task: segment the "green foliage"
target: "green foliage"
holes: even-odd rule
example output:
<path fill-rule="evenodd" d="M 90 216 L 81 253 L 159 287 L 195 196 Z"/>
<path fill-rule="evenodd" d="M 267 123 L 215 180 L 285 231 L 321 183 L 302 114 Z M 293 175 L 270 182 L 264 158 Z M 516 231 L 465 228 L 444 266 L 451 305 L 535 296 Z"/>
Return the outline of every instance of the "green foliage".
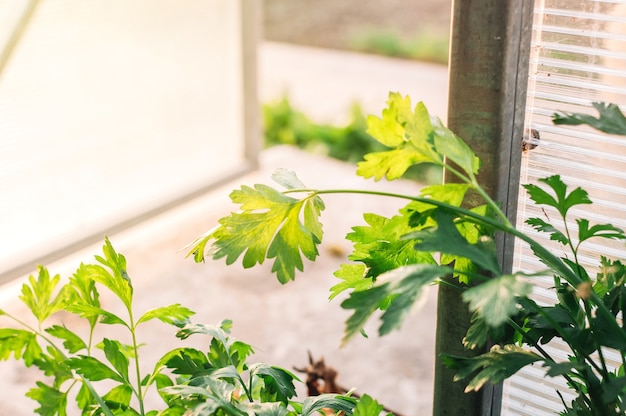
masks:
<path fill-rule="evenodd" d="M 610 224 L 592 224 L 585 218 L 576 218 L 577 233 L 570 229 L 572 208 L 593 203 L 582 188 L 569 189 L 558 174 L 525 186 L 532 201 L 543 208 L 546 218 L 532 218 L 527 221 L 535 230 L 562 244 L 567 252 L 559 258 L 547 247 L 513 227 L 496 202 L 491 199 L 475 178 L 481 163 L 471 149 L 419 103 L 413 108 L 409 98 L 392 93 L 381 117 L 367 117 L 368 132 L 386 149 L 365 155 L 363 161 L 358 163 L 357 174 L 366 178 L 393 180 L 402 177 L 411 166 L 434 165 L 455 175 L 458 183 L 426 187 L 416 196 L 362 190 L 327 190 L 305 189 L 300 183 L 281 191 L 266 187 L 247 188 L 231 199 L 241 206 L 241 211 L 221 220 L 218 228 L 197 241 L 191 251 L 196 259 L 202 259 L 207 245 L 213 258 L 226 257 L 230 264 L 248 250 L 254 250 L 254 263 L 244 255 L 243 264 L 247 267 L 279 252 L 290 253 L 300 261 L 301 248 L 318 245 L 322 235 L 317 209 L 308 224 L 301 221 L 300 207 L 325 194 L 354 192 L 407 199 L 409 203 L 390 219 L 370 212 L 363 215 L 366 225 L 356 226 L 346 238 L 355 245 L 347 263 L 335 274 L 341 281 L 331 288 L 331 298 L 348 291 L 340 306 L 353 312 L 346 322 L 344 342 L 361 332 L 366 322 L 379 310 L 381 321 L 379 332 L 382 336 L 400 327 L 405 316 L 417 302 L 425 288 L 432 284 L 455 285 L 474 314 L 463 345 L 473 350 L 492 342 L 501 343 L 488 352 L 471 357 L 441 357 L 446 364 L 457 371 L 457 380 L 469 378 L 467 391 L 478 390 L 487 383 L 499 383 L 530 363 L 541 363 L 550 377 L 563 377 L 578 397 L 571 403 L 564 403 L 565 414 L 588 415 L 617 415 L 626 412 L 626 373 L 623 367 L 611 368 L 605 358 L 606 352 L 611 349 L 626 363 L 626 334 L 621 319 L 626 310 L 626 267 L 620 260 L 600 259 L 600 271 L 594 279 L 579 261 L 580 247 L 591 239 L 626 239 L 624 232 Z M 497 233 L 508 233 L 528 244 L 545 269 L 537 275 L 502 271 L 496 254 L 494 238 Z M 585 123 L 612 133 L 626 134 L 624 117 L 617 107 L 596 104 L 601 116 L 599 120 L 579 115 L 557 116 L 555 122 L 576 124 Z M 541 306 L 530 298 L 536 276 L 553 276 L 556 302 Z M 569 347 L 567 361 L 557 361 L 541 346 L 555 339 L 559 339 Z M 280 281 L 293 280 L 297 266 L 276 272 Z M 252 214 L 265 216 L 259 221 L 237 222 L 241 215 L 251 218 Z M 473 193 L 472 204 L 481 196 L 483 205 L 467 207 L 469 193 Z M 271 230 L 264 237 L 256 232 L 263 224 Z M 232 221 L 242 225 L 235 230 L 227 228 Z M 275 217 L 280 218 L 281 229 L 277 232 Z M 237 240 L 237 246 L 228 245 L 233 238 Z M 457 282 L 442 278 L 456 276 Z"/>
<path fill-rule="evenodd" d="M 265 145 L 269 147 L 283 144 L 292 145 L 312 153 L 325 155 L 340 160 L 355 163 L 362 160 L 365 154 L 387 150 L 387 146 L 373 138 L 367 131 L 366 119 L 360 107 L 355 104 L 352 108 L 349 122 L 343 126 L 316 123 L 311 120 L 303 113 L 293 108 L 286 96 L 277 101 L 263 105 L 263 114 Z M 437 183 L 441 181 L 441 169 L 433 166 L 417 166 L 410 169 L 405 178 L 417 180 L 426 183 Z"/>
<path fill-rule="evenodd" d="M 126 271 L 126 261 L 123 255 L 118 254 L 107 238 L 103 248 L 103 256 L 96 256 L 97 264 L 81 264 L 75 274 L 62 285 L 60 276 L 51 277 L 47 269 L 39 267 L 37 278 L 31 276 L 23 286 L 21 299 L 29 308 L 37 325 L 33 326 L 7 311 L 1 310 L 0 314 L 17 324 L 20 328 L 0 327 L 0 360 L 21 359 L 25 366 L 38 368 L 44 378 L 25 394 L 38 403 L 35 413 L 44 416 L 67 415 L 69 406 L 77 408 L 85 415 L 170 416 L 195 415 L 313 415 L 324 409 L 333 409 L 349 415 L 356 409 L 363 414 L 376 415 L 374 401 L 366 395 L 361 400 L 339 395 L 326 395 L 297 402 L 295 384 L 300 381 L 294 374 L 277 366 L 247 361 L 253 350 L 251 346 L 230 336 L 232 321 L 224 320 L 218 325 L 195 324 L 188 319 L 195 313 L 179 304 L 157 307 L 143 313 L 139 319 L 134 320 L 132 283 Z M 176 336 L 182 340 L 195 336 L 208 336 L 208 352 L 184 347 L 167 352 L 154 365 L 154 369 L 148 374 L 141 374 L 139 362 L 138 326 L 155 319 L 176 328 Z M 73 313 L 84 319 L 89 329 L 87 338 L 61 324 L 48 324 L 50 317 L 61 311 Z M 129 333 L 132 344 L 127 345 L 116 339 L 103 337 L 98 342 L 97 329 L 100 324 L 119 325 L 121 330 Z M 103 309 L 99 301 L 101 288 L 109 289 L 126 309 L 125 317 Z M 146 394 L 149 389 L 156 389 L 163 401 L 162 409 L 146 410 Z M 295 177 L 283 176 L 277 179 L 286 186 L 293 186 Z M 307 220 L 303 226 L 315 228 L 314 224 Z"/>
<path fill-rule="evenodd" d="M 418 34 L 409 37 L 389 30 L 368 30 L 359 32 L 352 36 L 351 45 L 353 49 L 364 52 L 373 53 L 394 57 L 413 59 L 421 61 L 430 62 L 441 64 L 447 64 L 449 51 L 449 37 L 447 32 L 440 33 L 432 28 L 428 28 L 419 32 Z"/>
<path fill-rule="evenodd" d="M 480 389 L 488 382 L 495 384 L 499 383 L 503 381 L 514 374 L 522 368 L 532 363 L 542 360 L 542 357 L 530 351 L 526 350 L 514 345 L 507 345 L 503 347 L 496 345 L 487 353 L 474 357 L 458 357 L 449 355 L 444 357 L 444 363 L 450 368 L 458 371 L 454 380 L 461 380 L 468 377 L 472 377 L 471 381 L 467 384 L 466 392 L 476 391 Z"/>
<path fill-rule="evenodd" d="M 623 135 L 626 131 L 626 118 L 617 105 L 597 102 L 592 105 L 599 113 L 599 117 L 595 117 L 585 114 L 570 114 L 558 113 L 553 115 L 553 121 L 555 124 L 570 125 L 579 125 L 583 124 L 588 125 L 605 133 Z"/>
<path fill-rule="evenodd" d="M 212 254 L 217 259 L 225 257 L 227 264 L 231 264 L 243 254 L 243 266 L 247 268 L 263 263 L 265 259 L 275 259 L 271 270 L 277 273 L 278 278 L 283 284 L 295 278 L 295 269 L 303 271 L 302 255 L 313 261 L 318 254 L 317 246 L 322 240 L 322 227 L 318 219 L 325 205 L 317 195 L 310 195 L 302 199 L 296 199 L 265 185 L 255 185 L 254 189 L 244 186 L 239 190 L 231 193 L 232 202 L 241 203 L 241 211 L 220 220 L 220 226 L 197 241 L 194 250 L 194 257 L 198 261 L 203 259 L 203 250 L 208 240 L 216 239 Z M 305 189 L 304 185 L 290 172 L 279 171 L 273 176 L 274 180 L 290 190 L 297 188 Z"/>

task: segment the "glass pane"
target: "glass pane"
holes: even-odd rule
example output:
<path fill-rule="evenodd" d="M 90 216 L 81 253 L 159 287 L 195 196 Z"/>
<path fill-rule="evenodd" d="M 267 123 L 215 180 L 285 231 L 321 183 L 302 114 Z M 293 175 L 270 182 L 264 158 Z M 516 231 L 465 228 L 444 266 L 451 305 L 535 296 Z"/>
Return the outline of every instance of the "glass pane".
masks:
<path fill-rule="evenodd" d="M 0 188 L 2 195 L 0 206 L 0 274 L 33 258 L 95 234 L 103 235 L 114 226 L 209 185 L 241 168 L 244 163 L 242 32 L 240 2 L 229 0 L 49 0 L 38 3 L 0 75 Z"/>
<path fill-rule="evenodd" d="M 575 211 L 573 215 L 586 217 L 594 222 L 609 223 L 622 228 L 626 228 L 626 218 L 622 215 L 626 207 L 626 140 L 622 137 L 602 134 L 589 128 L 552 125 L 552 114 L 561 111 L 597 114 L 591 105 L 595 100 L 626 104 L 626 5 L 613 1 L 554 0 L 536 0 L 529 86 L 526 118 L 527 128 L 536 131 L 530 138 L 537 147 L 524 153 L 522 164 L 522 183 L 537 183 L 537 179 L 559 174 L 571 189 L 579 186 L 587 190 L 594 204 Z M 563 379 L 546 377 L 544 369 L 529 367 L 510 380 L 506 389 L 503 414 L 518 415 L 553 415 L 564 409 L 555 391 L 560 390 L 567 402 L 571 397 Z M 555 254 L 564 255 L 562 246 L 548 240 L 546 234 L 539 235 L 523 224 L 526 219 L 532 217 L 545 218 L 546 213 L 532 203 L 522 190 L 518 214 L 518 225 L 535 238 L 553 249 Z M 623 257 L 623 242 L 607 243 L 603 241 L 602 245 L 592 242 L 581 251 L 581 261 L 591 268 L 596 267 L 600 254 L 612 257 Z M 516 267 L 525 271 L 539 271 L 543 269 L 525 246 L 519 245 L 516 254 Z M 567 360 L 567 352 L 564 346 L 553 343 L 549 346 L 550 353 L 561 360 Z M 536 300 L 546 304 L 554 302 L 552 291 L 536 290 Z M 548 275 L 542 283 L 546 289 L 554 283 Z M 569 227 L 576 228 L 573 218 Z"/>

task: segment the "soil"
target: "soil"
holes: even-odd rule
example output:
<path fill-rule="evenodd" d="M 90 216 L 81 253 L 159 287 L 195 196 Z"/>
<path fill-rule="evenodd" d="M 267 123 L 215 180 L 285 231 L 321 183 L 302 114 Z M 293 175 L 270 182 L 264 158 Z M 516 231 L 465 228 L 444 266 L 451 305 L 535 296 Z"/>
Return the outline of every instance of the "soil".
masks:
<path fill-rule="evenodd" d="M 452 0 L 280 0 L 263 0 L 264 35 L 267 40 L 330 48 L 349 49 L 355 38 L 370 31 L 383 31 L 396 33 L 400 36 L 409 38 L 427 31 L 436 36 L 446 36 L 449 31 Z"/>

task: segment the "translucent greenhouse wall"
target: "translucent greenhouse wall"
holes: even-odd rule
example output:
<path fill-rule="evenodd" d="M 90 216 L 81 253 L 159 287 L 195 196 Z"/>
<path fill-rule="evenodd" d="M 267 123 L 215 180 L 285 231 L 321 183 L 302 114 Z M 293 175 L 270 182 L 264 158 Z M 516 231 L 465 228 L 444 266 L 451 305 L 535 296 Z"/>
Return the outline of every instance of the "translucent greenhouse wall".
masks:
<path fill-rule="evenodd" d="M 258 130 L 255 126 L 255 50 L 257 38 L 254 0 L 6 0 L 0 2 L 0 188 L 2 192 L 0 207 L 0 278 L 6 279 L 34 266 L 34 261 L 46 261 L 90 239 L 102 239 L 103 235 L 193 195 L 253 166 Z"/>
<path fill-rule="evenodd" d="M 534 129 L 538 134 L 528 136 L 535 148 L 524 153 L 522 164 L 522 183 L 536 183 L 538 179 L 557 174 L 572 188 L 579 186 L 587 190 L 594 204 L 573 212 L 594 222 L 610 223 L 626 230 L 626 138 L 603 134 L 588 128 L 552 125 L 551 116 L 558 111 L 596 113 L 591 102 L 602 101 L 626 105 L 626 3 L 621 1 L 537 0 L 535 5 L 529 86 L 526 119 L 527 129 Z M 555 391 L 561 391 L 566 401 L 571 399 L 563 380 L 545 376 L 544 368 L 528 367 L 506 384 L 503 411 L 504 415 L 553 415 L 564 409 Z M 624 242 L 608 243 L 602 239 L 602 245 L 594 245 L 592 240 L 585 249 L 581 259 L 590 267 L 596 267 L 600 255 L 615 258 L 624 258 Z M 515 270 L 538 271 L 543 269 L 526 246 L 517 246 Z M 537 207 L 522 192 L 518 212 L 518 226 L 522 227 L 528 217 L 543 217 L 547 214 Z M 525 231 L 552 248 L 556 255 L 565 255 L 563 247 L 548 240 L 546 234 L 539 235 L 526 226 Z M 566 351 L 562 346 L 552 343 L 549 352 L 556 357 L 566 361 Z M 540 302 L 549 303 L 555 300 L 548 290 L 537 290 L 536 297 Z M 545 277 L 544 282 L 546 288 L 552 284 L 552 277 Z M 576 230 L 574 222 L 568 226 Z"/>

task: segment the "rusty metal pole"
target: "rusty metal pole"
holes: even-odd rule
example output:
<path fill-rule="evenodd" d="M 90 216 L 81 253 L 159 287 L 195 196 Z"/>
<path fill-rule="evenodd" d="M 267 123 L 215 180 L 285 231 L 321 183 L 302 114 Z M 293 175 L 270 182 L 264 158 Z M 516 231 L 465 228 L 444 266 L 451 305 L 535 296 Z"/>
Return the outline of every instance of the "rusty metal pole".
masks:
<path fill-rule="evenodd" d="M 478 180 L 492 198 L 500 202 L 509 219 L 514 223 L 516 214 L 529 61 L 533 0 L 454 0 L 452 16 L 448 118 L 448 127 L 465 140 L 483 161 Z M 464 383 L 452 381 L 454 373 L 443 366 L 439 357 L 436 361 L 433 416 L 495 416 L 500 414 L 501 402 L 501 386 L 486 386 L 478 393 L 464 393 Z M 466 351 L 461 344 L 469 325 L 470 315 L 458 292 L 441 285 L 439 289 L 438 302 L 436 348 L 437 357 L 442 353 L 458 355 L 475 355 L 483 351 Z M 513 244 L 511 240 L 500 237 L 496 242 L 504 271 L 512 268 Z M 479 205 L 478 201 L 469 201 L 469 207 Z M 454 180 L 446 175 L 445 181 Z"/>

